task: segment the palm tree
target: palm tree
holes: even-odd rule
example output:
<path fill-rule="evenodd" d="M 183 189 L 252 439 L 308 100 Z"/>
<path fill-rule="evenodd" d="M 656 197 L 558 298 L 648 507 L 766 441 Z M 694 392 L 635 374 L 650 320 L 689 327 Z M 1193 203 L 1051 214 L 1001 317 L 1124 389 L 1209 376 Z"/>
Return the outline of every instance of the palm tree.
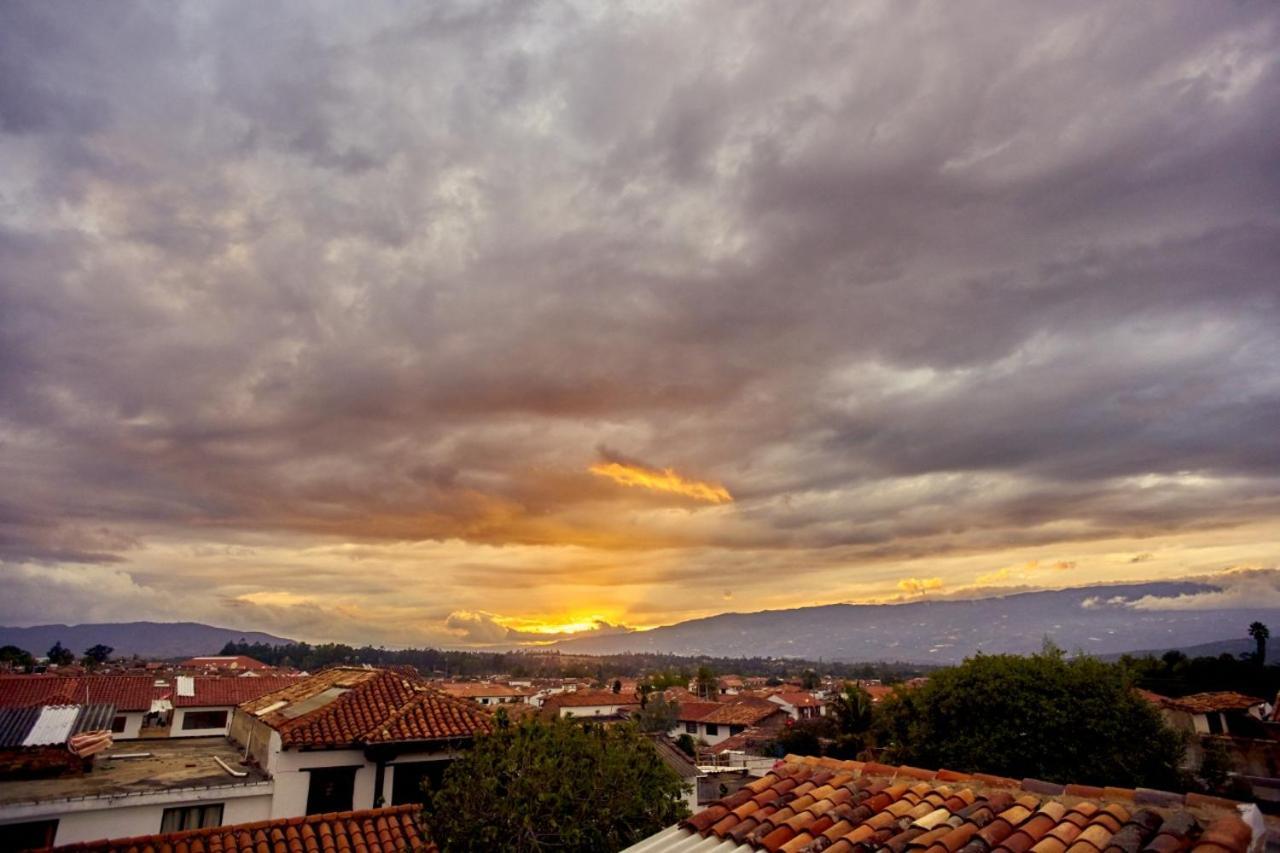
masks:
<path fill-rule="evenodd" d="M 1269 630 L 1265 624 L 1255 621 L 1249 627 L 1249 636 L 1254 639 L 1257 649 L 1255 659 L 1258 665 L 1262 667 L 1265 663 L 1266 651 L 1266 644 L 1270 635 Z"/>
<path fill-rule="evenodd" d="M 831 711 L 842 733 L 847 734 L 858 734 L 870 727 L 872 715 L 872 697 L 856 683 L 846 683 L 842 691 L 830 700 Z"/>

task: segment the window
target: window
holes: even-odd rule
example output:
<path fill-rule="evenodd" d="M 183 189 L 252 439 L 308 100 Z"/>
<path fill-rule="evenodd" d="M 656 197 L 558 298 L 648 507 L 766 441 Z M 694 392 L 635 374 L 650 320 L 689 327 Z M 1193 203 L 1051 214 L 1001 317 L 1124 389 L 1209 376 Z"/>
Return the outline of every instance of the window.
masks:
<path fill-rule="evenodd" d="M 177 807 L 165 809 L 162 816 L 160 832 L 166 833 L 184 830 L 217 827 L 222 825 L 223 812 L 223 803 Z"/>
<path fill-rule="evenodd" d="M 707 736 L 718 736 L 718 724 L 705 723 L 706 733 Z"/>
<path fill-rule="evenodd" d="M 745 731 L 746 726 L 740 725 L 731 725 L 729 732 L 731 736 L 737 735 Z"/>
<path fill-rule="evenodd" d="M 202 729 L 225 728 L 227 723 L 228 713 L 226 709 L 216 711 L 189 711 L 184 714 L 181 730 L 197 730 Z"/>
<path fill-rule="evenodd" d="M 58 819 L 6 824 L 2 827 L 4 834 L 6 849 L 22 850 L 31 849 L 40 849 L 53 846 L 58 826 Z"/>
<path fill-rule="evenodd" d="M 1212 734 L 1219 735 L 1223 733 L 1223 729 L 1221 715 L 1215 712 L 1206 715 L 1209 731 Z"/>
<path fill-rule="evenodd" d="M 314 768 L 309 770 L 310 778 L 307 806 L 307 814 L 318 814 L 351 811 L 353 807 L 354 781 L 358 767 L 353 766 L 346 767 Z"/>
<path fill-rule="evenodd" d="M 447 760 L 412 762 L 392 765 L 392 788 L 391 805 L 398 805 L 408 803 L 424 803 L 427 797 L 422 788 L 425 781 L 432 790 L 439 787 L 445 770 L 451 762 Z"/>
<path fill-rule="evenodd" d="M 124 715 L 118 715 L 113 718 L 111 726 L 111 731 L 114 733 L 122 733 L 125 731 L 127 723 L 127 717 Z"/>
<path fill-rule="evenodd" d="M 696 722 L 685 722 L 685 730 L 687 734 L 693 735 L 697 735 L 698 731 L 697 724 Z"/>

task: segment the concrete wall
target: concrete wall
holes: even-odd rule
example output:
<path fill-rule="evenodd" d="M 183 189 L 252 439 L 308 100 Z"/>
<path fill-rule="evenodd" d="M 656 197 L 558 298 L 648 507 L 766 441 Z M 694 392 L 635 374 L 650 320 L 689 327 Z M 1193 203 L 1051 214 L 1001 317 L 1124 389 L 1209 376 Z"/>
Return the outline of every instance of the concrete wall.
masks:
<path fill-rule="evenodd" d="M 174 708 L 170 730 L 170 737 L 193 737 L 226 735 L 229 731 L 234 714 L 234 708 L 230 706 L 199 706 L 193 707 Z M 226 725 L 218 727 L 184 730 L 183 725 L 186 714 L 210 711 L 226 711 L 228 716 Z"/>
<path fill-rule="evenodd" d="M 560 708 L 560 717 L 588 718 L 596 716 L 604 716 L 613 715 L 618 712 L 619 707 L 624 707 L 624 705 L 600 705 L 596 706 L 564 707 Z"/>
<path fill-rule="evenodd" d="M 145 713 L 138 711 L 133 712 L 118 712 L 116 716 L 124 716 L 126 719 L 125 731 L 118 733 L 113 733 L 113 740 L 122 740 L 135 739 L 139 737 Z"/>
<path fill-rule="evenodd" d="M 54 843 L 58 845 L 109 838 L 120 838 L 159 833 L 164 809 L 192 805 L 223 803 L 223 825 L 264 820 L 270 816 L 271 798 L 269 782 L 253 788 L 212 789 L 201 791 L 167 792 L 137 796 L 112 798 L 104 797 L 72 801 L 57 801 L 0 807 L 0 840 L 4 837 L 3 824 L 50 819 L 59 820 Z"/>
<path fill-rule="evenodd" d="M 358 767 L 355 777 L 352 809 L 372 809 L 375 781 L 375 765 L 366 760 L 362 750 L 321 750 L 304 752 L 289 750 L 278 752 L 272 772 L 275 788 L 271 817 L 275 818 L 305 815 L 310 781 L 309 768 L 321 768 L 354 766 Z"/>

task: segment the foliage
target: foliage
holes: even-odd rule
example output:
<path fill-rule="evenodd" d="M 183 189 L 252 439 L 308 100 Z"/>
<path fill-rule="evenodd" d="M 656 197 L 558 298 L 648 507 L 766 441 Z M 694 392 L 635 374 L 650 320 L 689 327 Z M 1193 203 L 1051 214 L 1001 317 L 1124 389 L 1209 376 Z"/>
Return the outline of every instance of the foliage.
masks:
<path fill-rule="evenodd" d="M 679 710 L 678 703 L 667 701 L 660 693 L 655 695 L 632 717 L 640 731 L 648 733 L 668 732 L 675 727 Z"/>
<path fill-rule="evenodd" d="M 801 679 L 802 687 L 806 690 L 812 690 L 818 688 L 821 683 L 820 677 L 814 669 L 810 668 L 804 670 L 801 675 Z"/>
<path fill-rule="evenodd" d="M 47 656 L 49 663 L 64 666 L 73 663 L 75 658 L 74 653 L 62 646 L 61 642 L 57 641 L 48 651 Z"/>
<path fill-rule="evenodd" d="M 614 694 L 620 694 L 622 689 L 622 681 L 615 679 L 612 684 L 611 689 Z"/>
<path fill-rule="evenodd" d="M 1198 773 L 1200 780 L 1209 792 L 1219 794 L 1226 792 L 1233 763 L 1229 751 L 1221 741 L 1215 738 L 1205 738 L 1202 742 L 1202 758 Z"/>
<path fill-rule="evenodd" d="M 908 764 L 970 772 L 981 771 L 1019 778 L 1030 777 L 1059 782 L 1168 788 L 1181 784 L 1179 768 L 1184 748 L 1182 735 L 1166 727 L 1158 711 L 1134 692 L 1122 666 L 1084 657 L 1068 660 L 1058 651 L 1029 656 L 981 655 L 934 674 L 922 688 L 897 691 L 877 707 L 875 729 L 880 745 L 889 747 L 889 758 Z"/>
<path fill-rule="evenodd" d="M 0 664 L 7 664 L 13 667 L 28 670 L 34 665 L 35 661 L 33 656 L 25 650 L 13 645 L 0 646 Z"/>
<path fill-rule="evenodd" d="M 827 720 L 798 720 L 789 725 L 779 733 L 776 742 L 782 753 L 789 753 L 797 755 L 817 756 L 822 754 L 822 746 L 821 737 L 829 733 Z"/>
<path fill-rule="evenodd" d="M 593 851 L 622 849 L 686 816 L 682 781 L 661 759 L 650 741 L 630 725 L 599 726 L 560 720 L 546 721 L 529 720 L 519 725 L 500 725 L 492 735 L 480 737 L 473 749 L 448 768 L 440 788 L 430 794 L 426 820 L 434 841 L 445 851 Z"/>
<path fill-rule="evenodd" d="M 694 737 L 686 732 L 679 735 L 675 742 L 677 747 L 687 755 L 695 758 L 698 745 Z"/>
<path fill-rule="evenodd" d="M 702 656 L 694 657 L 652 653 L 635 653 L 599 656 L 571 655 L 552 650 L 504 652 L 487 652 L 431 649 L 388 649 L 369 646 L 355 647 L 344 644 L 321 644 L 295 643 L 275 645 L 242 641 L 227 643 L 217 654 L 249 656 L 268 664 L 290 666 L 313 670 L 336 664 L 367 664 L 379 666 L 412 666 L 425 673 L 462 677 L 499 674 L 558 677 L 583 677 L 602 680 L 604 676 L 645 677 L 658 689 L 687 685 L 699 666 L 707 666 L 714 671 L 778 679 L 795 676 L 806 668 L 820 668 L 823 673 L 842 678 L 878 678 L 885 682 L 927 674 L 935 667 L 893 662 L 857 663 L 826 662 L 821 664 L 788 658 L 747 657 L 729 658 Z"/>
<path fill-rule="evenodd" d="M 1264 666 L 1266 657 L 1266 646 L 1270 635 L 1268 627 L 1260 622 L 1256 621 L 1250 624 L 1248 631 L 1249 635 L 1256 642 L 1256 650 L 1254 661 L 1258 666 Z"/>
<path fill-rule="evenodd" d="M 719 693 L 719 687 L 718 680 L 714 672 L 709 666 L 703 665 L 698 668 L 695 683 L 695 692 L 700 698 L 709 699 L 716 697 Z"/>
<path fill-rule="evenodd" d="M 871 725 L 874 705 L 870 694 L 856 683 L 846 683 L 838 694 L 830 700 L 828 714 L 833 717 L 841 733 L 849 735 L 861 734 L 867 731 Z"/>
<path fill-rule="evenodd" d="M 107 661 L 114 650 L 112 647 L 101 644 L 96 644 L 84 651 L 84 656 L 82 661 L 86 667 L 93 669 Z"/>
<path fill-rule="evenodd" d="M 1232 691 L 1262 698 L 1274 697 L 1280 689 L 1280 666 L 1259 666 L 1255 656 L 1250 653 L 1245 661 L 1226 652 L 1216 657 L 1208 656 L 1190 658 L 1180 651 L 1171 651 L 1158 658 L 1150 656 L 1140 658 L 1122 656 L 1119 663 L 1127 670 L 1135 685 L 1165 696 L 1178 697 L 1201 692 Z"/>

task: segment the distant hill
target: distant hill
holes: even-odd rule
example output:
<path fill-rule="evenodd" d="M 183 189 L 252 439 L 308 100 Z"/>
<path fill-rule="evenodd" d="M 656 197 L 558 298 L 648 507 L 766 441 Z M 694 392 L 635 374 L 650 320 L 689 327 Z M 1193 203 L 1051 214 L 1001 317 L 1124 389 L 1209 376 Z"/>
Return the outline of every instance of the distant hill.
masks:
<path fill-rule="evenodd" d="M 954 663 L 981 650 L 990 653 L 1028 653 L 1040 649 L 1046 636 L 1068 652 L 1082 651 L 1094 655 L 1117 654 L 1135 649 L 1179 648 L 1217 642 L 1234 634 L 1244 637 L 1249 624 L 1256 620 L 1280 627 L 1280 608 L 1144 610 L 1134 608 L 1131 603 L 1146 596 L 1171 597 L 1214 591 L 1210 583 L 1188 581 L 1109 585 L 1023 593 L 969 600 L 932 600 L 898 604 L 843 604 L 749 613 L 729 613 L 644 631 L 562 641 L 554 646 L 563 652 L 592 654 L 650 652 L 690 655 L 803 657 L 846 661 L 897 660 L 925 663 Z"/>
<path fill-rule="evenodd" d="M 115 656 L 138 656 L 161 659 L 216 654 L 229 641 L 243 640 L 273 644 L 283 644 L 293 641 L 260 632 L 243 631 L 190 622 L 168 623 L 142 622 L 72 625 L 44 625 L 28 627 L 0 627 L 0 645 L 15 645 L 41 658 L 57 641 L 77 654 L 98 643 L 113 647 Z"/>
<path fill-rule="evenodd" d="M 1223 640 L 1189 646 L 1167 646 L 1099 656 L 1107 660 L 1115 660 L 1126 654 L 1136 657 L 1154 656 L 1160 657 L 1169 651 L 1178 651 L 1190 658 L 1203 657 L 1217 657 L 1226 652 L 1236 658 L 1245 653 L 1252 654 L 1256 652 L 1256 644 L 1253 639 L 1247 638 Z"/>

